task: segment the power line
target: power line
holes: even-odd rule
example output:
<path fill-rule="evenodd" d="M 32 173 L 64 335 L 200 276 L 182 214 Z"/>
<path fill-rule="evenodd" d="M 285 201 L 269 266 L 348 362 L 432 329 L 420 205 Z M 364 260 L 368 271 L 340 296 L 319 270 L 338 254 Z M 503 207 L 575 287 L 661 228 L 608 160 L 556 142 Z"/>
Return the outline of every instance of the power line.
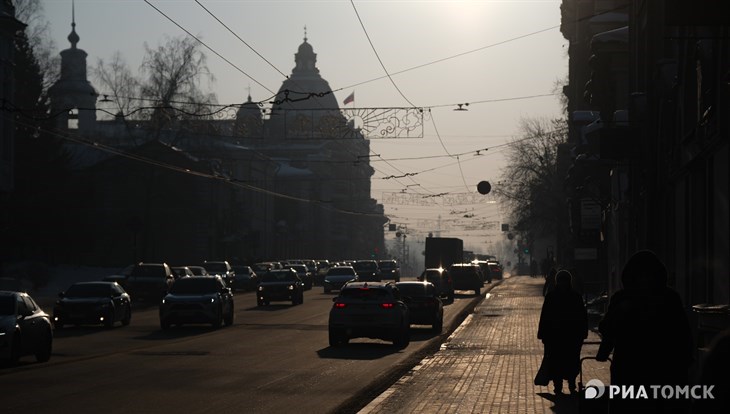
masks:
<path fill-rule="evenodd" d="M 268 64 L 283 76 L 288 79 L 289 77 L 280 70 L 261 54 L 244 40 L 224 23 L 198 0 L 195 0 L 198 5 L 202 8 L 224 27 L 232 34 L 237 38 L 252 51 L 256 54 Z"/>
<path fill-rule="evenodd" d="M 209 46 L 178 23 L 147 0 L 143 1 L 163 16 L 191 37 L 197 41 L 202 45 L 215 54 L 234 68 L 247 77 L 259 85 L 266 90 L 275 95 L 275 93 L 253 77 L 244 71 L 225 57 L 215 50 Z"/>
<path fill-rule="evenodd" d="M 362 20 L 354 3 L 354 0 L 350 0 L 352 6 L 363 30 L 370 45 L 386 75 L 395 88 L 398 92 L 412 107 L 416 107 L 403 93 L 397 85 L 389 73 L 378 53 L 366 29 Z"/>

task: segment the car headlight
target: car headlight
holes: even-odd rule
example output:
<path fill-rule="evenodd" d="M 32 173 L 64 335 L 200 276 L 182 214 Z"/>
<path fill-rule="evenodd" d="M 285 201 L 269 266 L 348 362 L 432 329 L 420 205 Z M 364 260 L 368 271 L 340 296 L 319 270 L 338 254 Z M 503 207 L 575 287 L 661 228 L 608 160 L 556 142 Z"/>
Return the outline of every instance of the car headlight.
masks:
<path fill-rule="evenodd" d="M 288 290 L 294 290 L 294 285 L 289 285 L 288 288 Z"/>
<path fill-rule="evenodd" d="M 264 286 L 258 286 L 258 291 L 264 291 Z"/>
<path fill-rule="evenodd" d="M 211 303 L 215 303 L 216 302 L 216 298 L 211 298 L 210 301 Z"/>

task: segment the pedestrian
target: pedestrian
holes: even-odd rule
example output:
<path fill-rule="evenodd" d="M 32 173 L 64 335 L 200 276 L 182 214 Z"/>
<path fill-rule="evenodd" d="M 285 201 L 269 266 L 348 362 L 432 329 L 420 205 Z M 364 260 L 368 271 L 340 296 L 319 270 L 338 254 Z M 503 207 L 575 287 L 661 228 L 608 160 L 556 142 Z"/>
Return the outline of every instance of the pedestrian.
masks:
<path fill-rule="evenodd" d="M 582 297 L 572 287 L 572 274 L 566 270 L 560 270 L 555 277 L 555 288 L 546 295 L 541 312 L 537 337 L 543 341 L 545 351 L 544 356 L 547 360 L 549 378 L 554 382 L 554 391 L 556 395 L 562 395 L 563 380 L 567 380 L 569 393 L 576 394 L 576 378 L 580 369 L 580 354 L 583 342 L 588 332 L 587 312 Z"/>
<path fill-rule="evenodd" d="M 533 258 L 532 258 L 530 263 L 530 267 L 531 277 L 537 277 L 538 267 L 537 261 Z"/>
<path fill-rule="evenodd" d="M 554 289 L 556 280 L 555 279 L 557 272 L 557 268 L 553 267 L 548 271 L 543 288 L 543 296 L 547 296 L 548 293 Z"/>
<path fill-rule="evenodd" d="M 693 343 L 690 326 L 680 298 L 677 292 L 667 286 L 668 270 L 653 251 L 644 250 L 636 253 L 627 261 L 621 276 L 623 288 L 611 296 L 607 311 L 599 325 L 602 340 L 597 355 L 598 361 L 605 361 L 613 350 L 613 359 L 611 369 L 611 385 L 632 386 L 636 389 L 643 385 L 647 390 L 652 386 L 687 386 L 689 379 L 689 368 L 693 359 Z M 687 412 L 688 405 L 686 400 L 664 400 L 660 397 L 656 399 L 634 400 L 615 398 L 611 400 L 611 412 L 678 413 Z"/>

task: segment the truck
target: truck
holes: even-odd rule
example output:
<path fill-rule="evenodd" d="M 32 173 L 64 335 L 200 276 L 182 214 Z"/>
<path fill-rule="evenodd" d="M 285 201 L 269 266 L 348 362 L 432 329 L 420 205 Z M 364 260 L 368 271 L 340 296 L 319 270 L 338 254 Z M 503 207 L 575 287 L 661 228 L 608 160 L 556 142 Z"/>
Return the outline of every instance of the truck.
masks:
<path fill-rule="evenodd" d="M 427 237 L 425 245 L 425 268 L 441 268 L 448 269 L 453 263 L 463 263 L 463 241 L 458 238 L 434 237 Z"/>

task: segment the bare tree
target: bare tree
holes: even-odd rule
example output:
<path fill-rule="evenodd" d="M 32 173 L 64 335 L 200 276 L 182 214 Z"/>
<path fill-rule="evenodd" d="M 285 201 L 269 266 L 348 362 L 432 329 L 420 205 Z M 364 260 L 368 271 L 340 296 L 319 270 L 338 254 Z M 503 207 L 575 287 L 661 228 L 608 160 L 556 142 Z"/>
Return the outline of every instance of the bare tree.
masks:
<path fill-rule="evenodd" d="M 16 17 L 22 22 L 28 25 L 25 32 L 29 45 L 40 69 L 43 79 L 42 83 L 44 92 L 42 100 L 45 96 L 45 93 L 58 79 L 60 75 L 60 56 L 54 52 L 56 49 L 55 45 L 49 34 L 49 24 L 44 15 L 43 5 L 40 0 L 15 0 L 14 4 L 16 11 Z"/>
<path fill-rule="evenodd" d="M 191 117 L 199 117 L 206 113 L 210 112 L 209 104 L 215 102 L 215 95 L 202 92 L 201 85 L 201 80 L 214 81 L 214 77 L 209 71 L 205 54 L 200 49 L 200 45 L 193 39 L 188 37 L 168 38 L 161 44 L 155 48 L 151 48 L 145 43 L 146 54 L 141 66 L 141 71 L 146 78 L 143 82 L 141 91 L 144 98 L 151 100 L 157 108 L 151 114 L 152 120 L 161 125 L 167 124 L 174 119 L 183 119 Z"/>
<path fill-rule="evenodd" d="M 513 140 L 507 152 L 508 164 L 504 171 L 499 185 L 495 192 L 508 207 L 517 231 L 529 236 L 553 235 L 556 230 L 559 218 L 566 212 L 562 177 L 558 176 L 557 167 L 557 157 L 558 145 L 567 141 L 567 130 L 565 121 L 560 119 L 551 120 L 540 118 L 525 118 L 520 121 L 521 135 Z"/>
<path fill-rule="evenodd" d="M 99 57 L 96 65 L 92 71 L 101 89 L 101 94 L 106 98 L 112 101 L 114 106 L 113 112 L 123 115 L 125 119 L 140 119 L 143 115 L 135 110 L 144 104 L 139 99 L 141 92 L 141 83 L 139 79 L 133 75 L 119 51 L 116 51 L 108 63 Z"/>

